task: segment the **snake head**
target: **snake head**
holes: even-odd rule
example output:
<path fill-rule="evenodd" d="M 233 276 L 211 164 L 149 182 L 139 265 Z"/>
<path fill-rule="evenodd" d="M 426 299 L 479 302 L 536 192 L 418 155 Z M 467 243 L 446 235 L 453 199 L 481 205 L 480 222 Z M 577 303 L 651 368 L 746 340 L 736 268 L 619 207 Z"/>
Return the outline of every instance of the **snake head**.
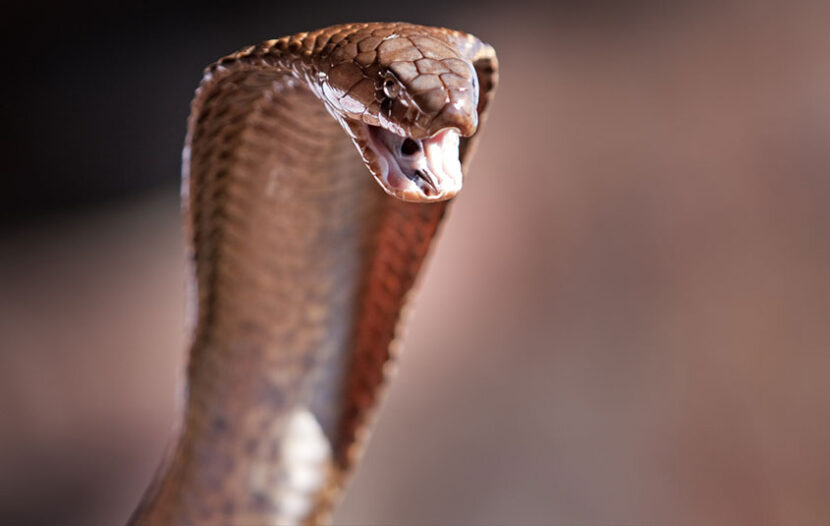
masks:
<path fill-rule="evenodd" d="M 327 73 L 321 75 L 321 93 L 330 111 L 341 123 L 356 145 L 369 171 L 387 193 L 406 201 L 437 201 L 449 199 L 460 191 L 463 177 L 459 153 L 460 138 L 472 136 L 478 127 L 478 108 L 479 88 L 475 68 L 447 33 L 419 26 L 396 24 L 393 30 L 378 29 L 364 33 L 358 31 L 338 42 L 327 58 Z"/>

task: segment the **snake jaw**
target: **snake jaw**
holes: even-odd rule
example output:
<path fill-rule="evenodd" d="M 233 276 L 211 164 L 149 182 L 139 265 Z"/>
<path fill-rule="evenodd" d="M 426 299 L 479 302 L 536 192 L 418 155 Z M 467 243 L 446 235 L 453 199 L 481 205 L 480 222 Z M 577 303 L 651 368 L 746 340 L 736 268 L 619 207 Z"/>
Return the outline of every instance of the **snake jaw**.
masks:
<path fill-rule="evenodd" d="M 461 190 L 463 177 L 459 155 L 460 134 L 456 128 L 445 128 L 429 137 L 421 139 L 414 139 L 396 134 L 383 128 L 364 124 L 368 147 L 374 152 L 378 166 L 372 170 L 375 177 L 386 192 L 405 201 L 416 202 L 431 202 L 447 200 L 455 196 Z"/>

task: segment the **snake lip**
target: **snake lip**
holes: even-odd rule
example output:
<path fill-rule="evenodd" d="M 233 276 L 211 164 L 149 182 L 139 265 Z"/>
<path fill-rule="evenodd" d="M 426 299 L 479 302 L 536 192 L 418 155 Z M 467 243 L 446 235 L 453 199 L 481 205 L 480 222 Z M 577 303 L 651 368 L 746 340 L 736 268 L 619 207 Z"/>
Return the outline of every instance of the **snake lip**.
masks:
<path fill-rule="evenodd" d="M 460 134 L 456 128 L 444 128 L 427 138 L 415 139 L 397 134 L 381 127 L 364 124 L 368 147 L 374 152 L 377 163 L 371 171 L 386 192 L 405 201 L 419 202 L 447 200 L 456 195 L 462 186 L 462 172 L 459 157 Z"/>

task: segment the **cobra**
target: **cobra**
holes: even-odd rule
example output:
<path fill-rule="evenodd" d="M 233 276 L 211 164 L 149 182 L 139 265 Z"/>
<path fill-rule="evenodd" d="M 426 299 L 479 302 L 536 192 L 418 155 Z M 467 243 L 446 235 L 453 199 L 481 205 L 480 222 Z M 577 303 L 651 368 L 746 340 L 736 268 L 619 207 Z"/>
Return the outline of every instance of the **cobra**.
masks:
<path fill-rule="evenodd" d="M 464 172 L 497 83 L 497 61 L 493 48 L 465 32 L 400 23 L 360 23 L 335 26 L 268 41 L 228 55 L 207 68 L 193 101 L 183 158 L 183 206 L 191 260 L 189 344 L 186 403 L 176 437 L 129 524 L 138 525 L 321 524 L 328 519 L 361 452 L 385 379 L 390 375 L 401 313 L 451 198 L 461 189 Z"/>

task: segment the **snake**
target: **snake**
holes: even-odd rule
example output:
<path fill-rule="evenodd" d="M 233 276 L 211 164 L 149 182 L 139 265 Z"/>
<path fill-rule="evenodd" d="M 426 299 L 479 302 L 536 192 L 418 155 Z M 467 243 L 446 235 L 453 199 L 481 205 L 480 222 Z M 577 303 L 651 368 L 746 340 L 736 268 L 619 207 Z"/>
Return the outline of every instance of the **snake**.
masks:
<path fill-rule="evenodd" d="M 182 157 L 182 203 L 189 258 L 186 389 L 180 420 L 160 466 L 128 522 L 130 526 L 312 524 L 328 523 L 361 456 L 387 379 L 392 375 L 411 293 L 451 201 L 458 193 L 498 81 L 498 63 L 493 47 L 462 31 L 397 22 L 343 24 L 265 41 L 228 55 L 207 67 L 193 99 Z"/>

